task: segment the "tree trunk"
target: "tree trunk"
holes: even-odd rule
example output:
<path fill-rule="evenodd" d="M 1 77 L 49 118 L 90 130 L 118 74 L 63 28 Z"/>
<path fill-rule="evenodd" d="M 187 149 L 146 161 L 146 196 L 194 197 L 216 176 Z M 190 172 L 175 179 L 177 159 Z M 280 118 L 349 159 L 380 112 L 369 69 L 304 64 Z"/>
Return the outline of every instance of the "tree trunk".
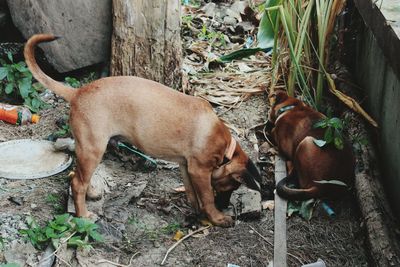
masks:
<path fill-rule="evenodd" d="M 113 29 L 111 53 L 111 75 L 115 76 L 124 75 L 133 75 L 153 80 L 177 89 L 180 88 L 182 76 L 181 72 L 182 54 L 180 34 L 180 0 L 113 0 Z"/>

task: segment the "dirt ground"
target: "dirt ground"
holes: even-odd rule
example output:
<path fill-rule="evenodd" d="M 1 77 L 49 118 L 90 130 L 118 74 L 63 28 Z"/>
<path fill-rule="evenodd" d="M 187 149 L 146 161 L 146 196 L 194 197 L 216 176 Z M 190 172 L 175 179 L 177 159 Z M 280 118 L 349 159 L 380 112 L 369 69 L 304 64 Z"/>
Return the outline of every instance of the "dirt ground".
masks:
<path fill-rule="evenodd" d="M 97 206 L 98 210 L 100 231 L 105 238 L 105 242 L 94 245 L 90 251 L 63 248 L 57 253 L 56 266 L 159 266 L 166 252 L 175 242 L 172 238 L 177 230 L 188 231 L 201 227 L 200 223 L 193 219 L 192 211 L 183 193 L 177 193 L 173 189 L 182 185 L 179 171 L 173 164 L 160 164 L 156 170 L 147 170 L 141 165 L 108 152 L 104 157 L 99 171 L 106 176 L 108 190 L 100 201 L 91 205 Z M 215 110 L 231 127 L 233 133 L 255 162 L 264 159 L 259 165 L 266 187 L 273 185 L 273 149 L 261 150 L 259 156 L 254 149 L 254 143 L 261 147 L 265 142 L 262 125 L 266 119 L 268 108 L 265 90 L 269 83 L 268 77 L 260 74 L 268 71 L 268 56 L 262 55 L 211 69 L 203 70 L 207 60 L 192 51 L 197 38 L 184 26 L 183 35 L 187 81 L 186 88 L 188 92 L 207 98 L 203 92 L 203 88 L 220 88 L 222 83 L 228 83 L 231 88 L 241 89 L 246 87 L 259 88 L 261 93 L 251 94 L 242 93 L 235 105 L 215 105 Z M 368 266 L 367 254 L 364 247 L 365 238 L 362 223 L 354 196 L 350 195 L 346 200 L 329 203 L 336 213 L 336 218 L 330 218 L 318 204 L 311 220 L 307 221 L 295 215 L 287 219 L 288 243 L 288 266 L 299 266 L 322 259 L 329 266 Z M 11 180 L 0 178 L 0 231 L 3 247 L 0 251 L 0 263 L 17 262 L 26 266 L 35 266 L 42 252 L 37 250 L 19 234 L 17 230 L 26 228 L 26 219 L 30 214 L 41 223 L 48 221 L 56 214 L 66 213 L 67 208 L 69 181 L 68 174 L 74 166 L 56 176 L 32 180 Z M 165 266 L 226 266 L 230 263 L 240 266 L 268 266 L 273 254 L 273 210 L 262 210 L 260 218 L 244 219 L 237 218 L 235 227 L 228 228 L 211 227 L 206 231 L 185 240 L 171 252 Z M 38 125 L 14 126 L 0 122 L 0 142 L 22 138 L 45 139 L 59 129 L 55 122 L 68 115 L 68 104 L 52 95 L 48 100 L 53 107 L 40 112 L 41 120 Z M 198 20 L 208 24 L 197 7 L 184 11 L 193 16 L 193 24 Z M 227 51 L 233 47 L 219 48 L 205 46 L 216 53 Z M 239 34 L 242 38 L 255 33 L 246 31 Z M 221 32 L 229 29 L 219 22 Z M 245 80 L 254 73 L 254 80 Z M 246 71 L 244 65 L 252 69 Z"/>

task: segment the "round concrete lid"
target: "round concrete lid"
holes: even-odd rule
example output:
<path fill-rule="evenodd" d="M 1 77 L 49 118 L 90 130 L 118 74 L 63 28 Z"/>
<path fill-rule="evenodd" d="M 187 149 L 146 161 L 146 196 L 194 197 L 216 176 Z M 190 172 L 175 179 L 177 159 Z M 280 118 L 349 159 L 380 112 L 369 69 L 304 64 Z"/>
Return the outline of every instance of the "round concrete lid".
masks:
<path fill-rule="evenodd" d="M 66 169 L 71 165 L 72 159 L 69 155 L 63 152 L 54 150 L 53 146 L 53 142 L 42 140 L 20 139 L 22 140 L 14 140 L 0 143 L 0 177 L 12 179 L 31 179 L 47 177 L 58 173 Z"/>

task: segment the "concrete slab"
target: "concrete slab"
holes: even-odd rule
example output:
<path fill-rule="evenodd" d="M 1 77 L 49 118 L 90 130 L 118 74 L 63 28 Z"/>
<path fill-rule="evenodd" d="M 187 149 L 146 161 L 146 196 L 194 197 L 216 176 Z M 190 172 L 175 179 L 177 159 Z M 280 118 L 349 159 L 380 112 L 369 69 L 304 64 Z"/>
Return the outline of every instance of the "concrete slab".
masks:
<path fill-rule="evenodd" d="M 287 267 L 287 248 L 286 225 L 287 201 L 275 194 L 275 202 L 274 225 L 274 252 L 273 267 Z M 281 179 L 287 176 L 286 167 L 285 161 L 279 156 L 275 156 L 275 181 L 277 185 Z"/>

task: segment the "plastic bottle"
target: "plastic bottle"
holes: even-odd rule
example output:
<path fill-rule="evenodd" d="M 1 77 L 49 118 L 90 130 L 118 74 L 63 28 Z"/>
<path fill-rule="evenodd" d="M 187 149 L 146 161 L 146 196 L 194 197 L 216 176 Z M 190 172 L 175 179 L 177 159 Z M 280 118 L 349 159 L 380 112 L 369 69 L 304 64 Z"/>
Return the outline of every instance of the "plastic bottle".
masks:
<path fill-rule="evenodd" d="M 13 124 L 18 125 L 24 125 L 28 123 L 29 122 L 33 123 L 37 123 L 38 122 L 40 117 L 36 114 L 32 114 L 28 108 L 21 106 L 16 106 L 5 104 L 0 103 L 0 120 Z"/>

